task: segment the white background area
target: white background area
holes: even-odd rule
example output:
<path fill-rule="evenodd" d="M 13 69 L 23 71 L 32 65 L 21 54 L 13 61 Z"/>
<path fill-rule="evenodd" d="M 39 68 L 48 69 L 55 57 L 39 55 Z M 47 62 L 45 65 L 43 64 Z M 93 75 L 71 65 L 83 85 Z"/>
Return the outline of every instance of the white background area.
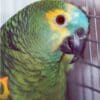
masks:
<path fill-rule="evenodd" d="M 37 1 L 40 1 L 38 0 L 0 0 L 0 27 L 12 16 L 16 13 L 21 9 L 28 5 Z"/>

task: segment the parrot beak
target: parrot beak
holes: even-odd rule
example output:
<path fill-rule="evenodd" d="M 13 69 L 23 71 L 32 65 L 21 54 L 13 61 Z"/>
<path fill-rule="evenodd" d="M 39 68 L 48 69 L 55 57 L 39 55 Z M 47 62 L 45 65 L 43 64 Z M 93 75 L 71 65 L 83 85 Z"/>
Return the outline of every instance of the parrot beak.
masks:
<path fill-rule="evenodd" d="M 69 37 L 65 38 L 63 42 L 60 47 L 60 49 L 63 53 L 64 54 L 70 54 L 74 55 L 74 57 L 72 61 L 70 62 L 73 63 L 78 60 L 80 56 L 83 56 L 83 53 L 85 48 L 87 35 L 84 30 L 83 28 L 80 28 L 76 30 L 75 34 Z"/>

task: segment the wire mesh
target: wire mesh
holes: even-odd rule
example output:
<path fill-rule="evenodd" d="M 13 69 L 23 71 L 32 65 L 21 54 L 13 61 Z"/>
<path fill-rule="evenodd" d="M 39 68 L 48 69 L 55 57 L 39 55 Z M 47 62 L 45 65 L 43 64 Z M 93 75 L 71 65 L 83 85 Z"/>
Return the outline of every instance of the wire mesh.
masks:
<path fill-rule="evenodd" d="M 83 5 L 88 11 L 88 15 L 90 19 L 90 26 L 89 37 L 87 41 L 87 45 L 84 56 L 84 59 L 81 60 L 76 63 L 74 68 L 71 72 L 68 78 L 68 100 L 100 100 L 100 33 L 99 35 L 100 29 L 100 10 L 98 8 L 100 7 L 96 6 L 100 4 L 100 2 L 99 1 L 91 0 L 78 0 L 77 2 L 74 0 L 68 0 L 68 2 L 72 2 L 72 3 L 82 7 Z"/>

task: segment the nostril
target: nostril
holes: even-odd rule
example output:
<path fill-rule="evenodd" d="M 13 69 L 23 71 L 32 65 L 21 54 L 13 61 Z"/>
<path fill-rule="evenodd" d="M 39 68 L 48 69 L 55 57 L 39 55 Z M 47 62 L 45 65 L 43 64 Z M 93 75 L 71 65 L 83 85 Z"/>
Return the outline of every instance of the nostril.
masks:
<path fill-rule="evenodd" d="M 79 28 L 76 32 L 76 33 L 80 39 L 81 38 L 83 37 L 87 34 L 85 34 L 85 30 L 83 28 Z"/>

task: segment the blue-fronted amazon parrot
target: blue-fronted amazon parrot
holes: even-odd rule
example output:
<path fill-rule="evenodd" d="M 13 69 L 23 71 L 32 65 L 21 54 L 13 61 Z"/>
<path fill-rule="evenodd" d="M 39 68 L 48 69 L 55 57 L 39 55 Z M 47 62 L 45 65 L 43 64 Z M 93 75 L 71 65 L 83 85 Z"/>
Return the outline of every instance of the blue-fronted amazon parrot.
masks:
<path fill-rule="evenodd" d="M 15 15 L 8 20 L 1 28 L 0 35 L 1 40 L 0 44 L 1 54 L 0 59 L 1 57 L 0 68 L 0 82 L 1 86 L 0 91 L 0 100 L 4 99 L 5 100 L 65 100 L 65 96 L 66 82 L 67 77 L 65 76 L 66 72 L 68 72 L 72 65 L 72 63 L 76 61 L 82 55 L 86 43 L 85 39 L 86 40 L 88 33 L 89 22 L 87 17 L 86 14 L 77 7 L 71 4 L 67 3 L 63 1 L 55 0 L 43 0 L 41 1 L 36 2 L 33 4 L 29 5 L 20 11 Z M 3 84 L 6 82 L 6 85 Z"/>

